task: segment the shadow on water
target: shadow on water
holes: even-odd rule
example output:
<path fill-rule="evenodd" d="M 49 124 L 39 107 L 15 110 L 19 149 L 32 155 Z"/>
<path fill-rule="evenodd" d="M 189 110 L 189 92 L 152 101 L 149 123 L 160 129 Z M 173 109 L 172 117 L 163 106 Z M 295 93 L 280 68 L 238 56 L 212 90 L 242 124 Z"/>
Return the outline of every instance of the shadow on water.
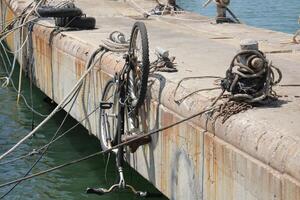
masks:
<path fill-rule="evenodd" d="M 11 194 L 4 199 L 81 199 L 102 199 L 106 200 L 117 199 L 139 199 L 127 191 L 117 192 L 100 197 L 95 195 L 89 195 L 85 194 L 86 187 L 107 187 L 116 180 L 115 158 L 111 156 L 107 171 L 108 183 L 105 180 L 105 170 L 106 158 L 102 155 L 83 162 L 64 168 L 21 183 Z M 31 131 L 32 117 L 32 112 L 27 109 L 22 100 L 18 106 L 16 103 L 16 94 L 11 86 L 7 88 L 0 88 L 0 154 L 9 149 L 14 144 Z M 59 140 L 50 147 L 47 153 L 33 171 L 35 173 L 67 162 L 96 152 L 101 150 L 99 142 L 94 136 L 88 134 L 88 132 L 83 126 L 78 126 L 60 140 Z M 24 154 L 47 144 L 59 126 L 64 117 L 67 112 L 61 111 L 54 116 L 36 135 L 23 144 L 11 155 L 7 157 L 6 161 Z M 33 156 L 5 165 L 0 165 L 0 183 L 4 183 L 11 180 L 23 176 L 38 156 Z M 166 199 L 148 182 L 136 172 L 126 165 L 125 170 L 125 175 L 129 184 L 131 184 L 141 191 L 145 190 L 150 192 L 154 195 L 149 199 Z M 34 87 L 32 92 L 34 108 L 40 112 L 46 114 L 51 112 L 55 105 L 51 105 L 43 100 L 47 97 L 38 89 Z M 22 84 L 22 94 L 30 101 L 30 83 L 28 79 L 24 78 Z M 60 132 L 60 134 L 76 124 L 76 122 L 72 117 L 68 117 L 67 121 Z M 34 115 L 34 124 L 36 125 L 43 120 L 40 116 Z M 18 70 L 16 70 L 13 77 L 15 83 L 17 83 L 18 74 Z M 10 188 L 0 188 L 0 196 Z M 2 62 L 0 67 L 0 71 L 4 71 Z"/>

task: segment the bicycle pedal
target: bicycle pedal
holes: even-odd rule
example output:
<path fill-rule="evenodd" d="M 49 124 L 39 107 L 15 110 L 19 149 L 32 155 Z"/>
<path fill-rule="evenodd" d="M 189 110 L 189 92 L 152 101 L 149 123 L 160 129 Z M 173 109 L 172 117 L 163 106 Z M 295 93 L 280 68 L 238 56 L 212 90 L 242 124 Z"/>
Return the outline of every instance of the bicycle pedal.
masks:
<path fill-rule="evenodd" d="M 113 104 L 112 102 L 100 102 L 100 108 L 103 109 L 111 109 Z"/>

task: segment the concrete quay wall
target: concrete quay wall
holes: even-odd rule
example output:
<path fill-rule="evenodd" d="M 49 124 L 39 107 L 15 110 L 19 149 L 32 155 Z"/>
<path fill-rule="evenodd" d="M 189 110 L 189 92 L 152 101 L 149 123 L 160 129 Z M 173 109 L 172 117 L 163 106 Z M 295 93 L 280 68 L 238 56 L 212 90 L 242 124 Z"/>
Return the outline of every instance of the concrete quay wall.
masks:
<path fill-rule="evenodd" d="M 217 200 L 223 199 L 270 200 L 300 200 L 300 142 L 299 123 L 300 113 L 299 100 L 290 96 L 282 106 L 274 108 L 262 108 L 249 111 L 233 116 L 223 125 L 219 119 L 214 125 L 209 119 L 206 131 L 206 116 L 204 115 L 153 136 L 151 144 L 141 147 L 134 155 L 127 155 L 131 166 L 152 183 L 162 192 L 171 199 L 194 199 Z M 234 46 L 238 46 L 239 32 L 251 35 L 255 32 L 264 51 L 289 52 L 269 55 L 275 63 L 282 66 L 287 83 L 299 79 L 299 47 L 295 46 L 282 45 L 279 41 L 286 41 L 290 35 L 252 28 L 243 25 L 239 26 L 224 26 L 219 29 L 215 26 L 204 24 L 195 25 L 187 22 L 167 38 L 165 32 L 166 22 L 169 27 L 184 23 L 170 17 L 165 19 L 145 21 L 148 28 L 150 45 L 152 49 L 159 43 L 170 50 L 177 57 L 180 71 L 177 75 L 161 73 L 157 73 L 151 76 L 148 98 L 142 118 L 144 130 L 151 130 L 168 125 L 200 111 L 210 104 L 211 99 L 216 93 L 197 94 L 178 106 L 174 101 L 173 93 L 180 79 L 200 71 L 205 74 L 215 72 L 213 68 L 221 75 L 226 71 L 218 65 L 228 65 L 235 52 Z M 97 30 L 91 31 L 64 32 L 53 35 L 53 30 L 44 26 L 35 24 L 32 35 L 34 62 L 34 82 L 38 88 L 58 104 L 81 77 L 85 70 L 85 64 L 90 54 L 107 35 L 117 27 L 128 34 L 134 21 L 131 16 L 138 15 L 131 3 L 104 1 L 98 3 L 107 10 L 103 13 L 96 15 L 91 7 L 97 4 L 86 0 L 78 0 L 78 4 L 89 14 L 94 14 L 97 18 Z M 110 77 L 123 66 L 122 55 L 107 52 L 88 76 L 81 91 L 77 102 L 71 112 L 72 117 L 79 121 L 98 106 L 103 87 Z M 13 1 L 9 4 L 5 0 L 1 0 L 1 16 L 7 19 L 19 14 L 28 1 Z M 98 112 L 82 123 L 94 136 L 99 136 Z M 20 34 L 16 32 L 8 38 L 7 42 L 11 49 L 17 49 L 20 45 Z M 187 94 L 200 85 L 192 83 L 179 88 L 178 96 Z M 278 91 L 285 92 L 289 95 L 299 93 L 299 89 L 288 89 Z M 23 70 L 27 70 L 25 62 L 28 52 L 24 50 L 24 55 L 22 64 Z M 148 6 L 153 4 L 149 1 L 139 1 L 141 6 Z M 183 48 L 175 42 L 179 39 L 186 42 Z M 234 39 L 227 40 L 220 37 L 225 33 Z M 203 44 L 196 47 L 191 44 L 199 40 Z M 187 13 L 185 17 L 191 17 L 196 21 L 197 16 Z M 40 21 L 45 25 L 54 25 L 51 21 Z M 266 42 L 267 35 L 273 35 L 272 40 Z M 113 7 L 118 5 L 118 11 L 112 11 Z M 197 30 L 190 33 L 190 26 Z M 216 31 L 211 35 L 212 29 Z M 204 86 L 210 83 L 204 82 Z"/>

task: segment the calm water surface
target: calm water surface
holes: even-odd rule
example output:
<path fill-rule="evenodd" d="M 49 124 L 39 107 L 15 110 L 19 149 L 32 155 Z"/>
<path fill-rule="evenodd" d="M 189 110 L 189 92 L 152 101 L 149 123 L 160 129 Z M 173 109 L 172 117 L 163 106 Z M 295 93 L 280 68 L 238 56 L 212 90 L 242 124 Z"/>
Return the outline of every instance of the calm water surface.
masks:
<path fill-rule="evenodd" d="M 119 192 L 100 197 L 91 195 L 90 197 L 83 192 L 87 186 L 107 186 L 116 179 L 116 174 L 112 158 L 107 173 L 108 179 L 106 182 L 104 174 L 105 162 L 105 157 L 100 156 L 88 161 L 53 172 L 25 182 L 18 186 L 6 199 L 101 199 L 137 199 L 131 193 L 125 192 Z M 242 21 L 250 25 L 289 33 L 293 33 L 299 28 L 297 21 L 300 10 L 299 0 L 233 0 L 231 8 Z M 22 102 L 18 105 L 16 103 L 16 93 L 10 88 L 0 88 L 0 153 L 2 153 L 31 131 L 32 117 L 32 113 L 26 108 Z M 80 127 L 75 129 L 60 141 L 54 144 L 44 158 L 32 172 L 37 172 L 95 152 L 99 149 L 99 143 L 93 136 L 89 136 L 84 128 Z M 32 138 L 24 144 L 15 152 L 14 157 L 22 154 L 47 143 L 58 127 L 65 114 L 61 112 L 54 118 Z M 22 176 L 36 158 L 35 156 L 30 158 L 18 161 L 14 163 L 5 165 L 0 165 L 0 184 L 21 176 Z M 180 6 L 186 9 L 205 15 L 214 17 L 216 8 L 212 5 L 205 9 L 200 6 L 204 1 L 196 0 L 177 0 Z M 138 189 L 151 191 L 157 193 L 153 187 L 133 171 L 127 167 L 126 172 L 128 182 L 138 187 Z M 54 107 L 42 100 L 46 97 L 35 88 L 33 94 L 35 108 L 43 113 L 49 113 Z M 23 82 L 24 93 L 29 100 L 29 84 L 27 80 Z M 63 129 L 65 130 L 74 125 L 75 121 L 69 117 L 66 125 Z M 34 116 L 35 125 L 42 120 L 36 116 Z M 9 189 L 8 187 L 0 189 L 0 195 Z M 159 197 L 154 199 L 166 199 L 163 197 Z"/>
<path fill-rule="evenodd" d="M 240 19 L 242 21 L 247 24 L 258 27 L 265 28 L 288 33 L 293 33 L 300 28 L 297 22 L 300 14 L 300 5 L 299 0 L 231 0 L 230 8 Z M 215 7 L 212 3 L 206 8 L 202 8 L 202 4 L 207 0 L 177 0 L 179 5 L 187 10 L 197 12 L 203 15 L 214 17 L 216 12 Z"/>

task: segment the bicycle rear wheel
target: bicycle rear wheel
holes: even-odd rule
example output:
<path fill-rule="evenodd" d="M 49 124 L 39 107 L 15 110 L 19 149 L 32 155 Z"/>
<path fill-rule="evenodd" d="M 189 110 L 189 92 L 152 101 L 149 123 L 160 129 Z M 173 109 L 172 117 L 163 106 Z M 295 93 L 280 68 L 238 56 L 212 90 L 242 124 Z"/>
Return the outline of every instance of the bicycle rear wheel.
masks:
<path fill-rule="evenodd" d="M 149 65 L 150 67 L 149 58 L 149 52 L 148 39 L 147 30 L 145 24 L 141 22 L 136 22 L 133 27 L 131 35 L 129 49 L 131 61 L 130 63 L 132 68 L 129 73 L 128 79 L 128 89 L 129 95 L 131 99 L 130 104 L 131 108 L 136 109 L 140 107 L 143 103 L 145 99 L 147 91 L 147 87 L 149 72 Z"/>
<path fill-rule="evenodd" d="M 101 103 L 110 103 L 112 107 L 108 108 L 103 108 L 103 106 L 100 106 L 100 141 L 102 149 L 102 150 L 106 150 L 110 148 L 117 143 L 117 138 L 116 138 L 118 127 L 117 123 L 119 111 L 119 97 L 117 89 L 117 83 L 113 80 L 115 79 L 112 79 L 107 82 L 102 94 Z"/>

